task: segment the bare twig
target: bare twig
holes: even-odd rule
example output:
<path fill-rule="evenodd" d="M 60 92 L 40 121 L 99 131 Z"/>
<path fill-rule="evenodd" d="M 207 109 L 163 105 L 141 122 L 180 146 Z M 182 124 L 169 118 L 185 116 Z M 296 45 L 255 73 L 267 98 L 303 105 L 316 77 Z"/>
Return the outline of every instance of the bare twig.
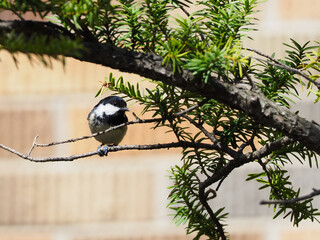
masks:
<path fill-rule="evenodd" d="M 198 103 L 193 106 L 192 106 L 187 109 L 181 111 L 174 114 L 174 117 L 179 117 L 185 115 L 185 114 L 190 112 L 200 107 L 209 101 L 209 99 L 207 98 Z"/>
<path fill-rule="evenodd" d="M 107 133 L 108 132 L 113 131 L 119 128 L 130 125 L 136 124 L 151 123 L 161 121 L 164 119 L 162 118 L 142 119 L 138 118 L 134 113 L 135 120 L 121 124 L 120 125 L 109 128 L 107 130 L 80 137 L 68 139 L 67 140 L 57 141 L 49 143 L 43 144 L 38 143 L 34 143 L 35 146 L 40 147 L 48 147 L 63 144 L 75 142 L 83 140 Z M 174 117 L 179 117 L 195 109 L 200 106 L 201 102 L 187 109 L 177 113 L 172 116 Z"/>
<path fill-rule="evenodd" d="M 18 17 L 20 17 L 18 18 L 22 21 L 26 21 L 25 20 L 21 14 L 14 9 L 9 10 Z"/>
<path fill-rule="evenodd" d="M 264 200 L 259 203 L 263 205 L 266 204 L 280 204 L 284 205 L 296 203 L 305 200 L 310 199 L 318 195 L 320 195 L 320 189 L 313 189 L 313 193 L 312 191 L 310 194 L 295 198 L 291 199 L 279 200 L 272 201 L 268 201 Z"/>
<path fill-rule="evenodd" d="M 210 189 L 206 191 L 205 195 L 207 199 L 207 200 L 211 200 L 217 197 L 217 195 L 216 191 L 210 188 Z M 208 195 L 211 194 L 211 196 Z"/>
<path fill-rule="evenodd" d="M 192 142 L 180 141 L 181 142 L 163 143 L 144 145 L 134 145 L 112 146 L 108 146 L 108 153 L 113 152 L 129 150 L 149 150 L 162 149 L 179 148 L 184 147 L 182 148 L 191 147 L 211 149 L 217 149 L 217 146 L 213 144 L 196 143 Z M 12 153 L 24 159 L 34 162 L 46 162 L 69 161 L 74 161 L 74 160 L 88 157 L 96 155 L 99 155 L 99 150 L 94 151 L 86 153 L 64 157 L 56 157 L 40 158 L 36 158 L 32 157 L 27 154 L 24 154 L 2 144 L 0 144 L 0 148 Z"/>
<path fill-rule="evenodd" d="M 246 50 L 256 53 L 256 54 L 268 59 L 278 64 L 282 64 L 281 62 L 268 55 L 261 52 L 255 49 L 248 48 L 244 48 L 244 50 Z"/>
<path fill-rule="evenodd" d="M 148 119 L 142 120 L 140 119 L 132 121 L 125 123 L 112 127 L 108 128 L 107 130 L 98 132 L 93 134 L 75 138 L 60 141 L 50 142 L 52 143 L 42 144 L 36 143 L 35 145 L 38 147 L 46 147 L 63 144 L 75 142 L 95 137 L 96 136 L 101 135 L 108 132 L 113 131 L 119 128 L 130 125 L 134 124 L 145 123 L 149 123 L 159 121 L 160 118 L 156 118 L 158 119 Z"/>
<path fill-rule="evenodd" d="M 57 141 L 46 144 L 42 144 L 36 143 L 38 136 L 36 136 L 30 149 L 28 153 L 26 154 L 16 151 L 16 150 L 2 144 L 0 144 L 0 148 L 12 153 L 24 159 L 35 162 L 42 162 L 65 161 L 71 161 L 82 158 L 88 157 L 99 154 L 98 150 L 82 154 L 74 155 L 63 157 L 34 158 L 34 157 L 29 156 L 35 147 L 46 147 L 74 142 L 94 137 L 117 129 L 128 125 L 146 123 L 150 123 L 164 120 L 163 118 L 143 119 L 138 118 L 134 113 L 136 120 L 121 124 L 117 126 L 112 127 L 104 131 L 85 136 L 70 139 L 61 141 Z M 156 149 L 185 147 L 204 148 L 219 150 L 219 146 L 216 144 L 209 144 L 195 143 L 183 141 L 179 141 L 172 143 L 168 143 L 144 145 L 136 145 L 114 146 L 108 146 L 108 152 L 111 152 L 127 150 L 147 150 Z M 195 109 L 204 104 L 208 100 L 204 100 L 199 103 L 189 108 L 174 114 L 173 118 L 179 117 Z"/>
<path fill-rule="evenodd" d="M 136 114 L 133 114 L 136 119 L 137 120 L 130 121 L 110 128 L 104 131 L 101 131 L 93 134 L 75 138 L 59 141 L 52 142 L 47 144 L 44 144 L 34 143 L 35 146 L 40 147 L 47 147 L 62 144 L 70 143 L 95 137 L 96 136 L 104 134 L 108 132 L 113 131 L 119 128 L 130 125 L 137 124 L 141 124 L 157 122 L 164 120 L 162 118 L 142 119 L 138 118 Z M 194 110 L 204 104 L 208 100 L 204 100 L 199 103 L 189 108 L 182 111 L 178 112 L 173 115 L 174 118 L 179 117 L 185 114 Z"/>
<path fill-rule="evenodd" d="M 223 176 L 217 185 L 216 189 L 214 190 L 217 191 L 218 191 L 224 181 L 227 177 L 228 176 Z"/>
<path fill-rule="evenodd" d="M 254 138 L 256 137 L 256 133 L 254 132 L 250 138 L 250 139 L 246 141 L 242 144 L 241 145 L 238 150 L 237 152 L 238 154 L 242 154 L 244 149 L 248 146 L 251 146 L 252 147 L 252 151 L 255 151 L 256 150 L 254 144 Z"/>
<path fill-rule="evenodd" d="M 27 155 L 27 156 L 31 156 L 30 155 L 36 145 L 36 141 L 39 136 L 37 136 L 39 135 L 35 136 L 33 143 Z"/>
<path fill-rule="evenodd" d="M 141 120 L 133 111 L 132 114 L 135 118 L 137 120 Z"/>

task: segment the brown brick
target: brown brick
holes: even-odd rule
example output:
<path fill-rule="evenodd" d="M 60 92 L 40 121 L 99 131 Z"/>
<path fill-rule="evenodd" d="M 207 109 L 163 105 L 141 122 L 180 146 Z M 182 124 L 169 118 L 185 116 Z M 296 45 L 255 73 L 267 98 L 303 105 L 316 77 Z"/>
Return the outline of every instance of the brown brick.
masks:
<path fill-rule="evenodd" d="M 230 240 L 263 240 L 264 238 L 264 237 L 262 233 L 234 233 L 236 234 L 231 234 L 230 236 Z"/>
<path fill-rule="evenodd" d="M 304 1 L 298 0 L 276 0 L 279 5 L 279 13 L 282 18 L 289 19 L 320 19 L 320 11 L 319 13 L 320 5 L 320 1 L 318 0 L 302 0 Z"/>
<path fill-rule="evenodd" d="M 3 240 L 51 240 L 53 239 L 52 236 L 48 236 L 47 234 L 36 234 L 38 233 L 28 234 L 19 233 L 9 234 L 1 234 L 0 232 L 0 239 Z"/>
<path fill-rule="evenodd" d="M 114 175 L 114 185 L 113 189 L 114 211 L 114 215 L 116 220 L 150 220 L 152 217 L 153 197 L 152 191 L 154 183 L 152 176 L 152 172 L 148 172 L 141 170 L 132 171 L 129 167 L 128 169 L 122 170 L 116 175 Z"/>
<path fill-rule="evenodd" d="M 132 236 L 110 237 L 99 237 L 101 238 L 92 237 L 76 238 L 73 240 L 190 240 L 194 238 L 189 235 L 185 235 L 169 234 L 157 234 L 159 235 L 142 236 L 144 235 L 136 236 Z"/>
<path fill-rule="evenodd" d="M 52 61 L 52 68 L 46 67 L 41 64 L 37 60 L 32 63 L 22 54 L 17 55 L 18 63 L 18 69 L 9 53 L 1 51 L 0 56 L 1 59 L 7 59 L 7 61 L 2 61 L 0 64 L 0 94 L 13 95 L 26 94 L 59 94 L 64 93 L 68 94 L 73 93 L 89 93 L 93 95 L 98 91 L 102 83 L 109 74 L 111 72 L 117 77 L 123 76 L 131 81 L 137 79 L 141 79 L 137 75 L 122 73 L 116 70 L 105 67 L 95 64 L 83 62 L 69 58 L 66 59 L 66 65 L 63 67 L 61 63 L 56 61 Z"/>
<path fill-rule="evenodd" d="M 20 18 L 16 15 L 11 12 L 12 11 L 2 10 L 0 13 L 0 18 L 4 20 L 20 20 Z M 28 12 L 21 15 L 24 19 L 29 20 L 41 20 L 41 17 L 38 15 L 35 16 L 35 14 L 31 12 Z"/>
<path fill-rule="evenodd" d="M 311 229 L 309 230 L 299 230 L 287 231 L 282 234 L 281 239 L 282 240 L 318 240 L 320 235 L 320 231 L 319 230 Z"/>
<path fill-rule="evenodd" d="M 53 94 L 65 92 L 69 93 L 77 91 L 97 91 L 99 84 L 98 80 L 103 80 L 105 72 L 97 66 L 93 66 L 89 64 L 82 63 L 73 59 L 68 60 L 65 69 L 63 68 L 62 64 L 55 61 L 54 60 L 52 69 L 45 67 L 40 62 L 33 63 L 31 64 L 27 58 L 21 54 L 17 58 L 19 62 L 18 69 L 8 53 L 1 52 L 0 57 L 3 59 L 9 59 L 6 61 L 2 61 L 0 65 L 0 72 L 1 76 L 0 83 L 0 94 L 23 94 L 27 93 L 32 94 Z M 86 70 L 92 74 L 90 80 L 87 79 L 87 74 L 83 74 Z"/>
<path fill-rule="evenodd" d="M 127 221 L 145 221 L 153 218 L 152 212 L 153 206 L 153 175 L 152 170 L 148 167 L 135 167 L 133 163 L 128 162 L 129 166 L 121 164 L 109 164 L 100 160 L 87 162 L 61 163 L 34 163 L 11 160 L 4 160 L 0 162 L 0 169 L 6 169 L 6 171 L 0 171 L 0 213 L 0 224 L 55 224 L 85 222 L 116 221 L 120 220 Z"/>
<path fill-rule="evenodd" d="M 9 106 L 5 108 L 0 108 L 0 112 L 1 116 L 0 121 L 0 143 L 12 148 L 23 153 L 27 153 L 32 145 L 35 136 L 39 135 L 41 140 L 40 141 L 46 142 L 52 140 L 52 124 L 51 117 L 50 113 L 46 110 L 42 109 L 23 109 L 11 108 L 11 110 Z M 52 152 L 53 148 L 41 149 L 37 148 L 34 153 L 35 155 L 42 156 L 49 156 Z M 0 157 L 17 157 L 14 155 L 4 150 L 0 149 Z"/>

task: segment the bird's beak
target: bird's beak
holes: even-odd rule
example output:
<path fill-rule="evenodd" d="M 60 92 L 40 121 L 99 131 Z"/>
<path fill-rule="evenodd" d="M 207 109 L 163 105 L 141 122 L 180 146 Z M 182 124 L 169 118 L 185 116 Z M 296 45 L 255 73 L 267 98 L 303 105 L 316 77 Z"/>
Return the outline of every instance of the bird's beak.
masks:
<path fill-rule="evenodd" d="M 124 111 L 131 111 L 126 107 L 121 109 Z"/>

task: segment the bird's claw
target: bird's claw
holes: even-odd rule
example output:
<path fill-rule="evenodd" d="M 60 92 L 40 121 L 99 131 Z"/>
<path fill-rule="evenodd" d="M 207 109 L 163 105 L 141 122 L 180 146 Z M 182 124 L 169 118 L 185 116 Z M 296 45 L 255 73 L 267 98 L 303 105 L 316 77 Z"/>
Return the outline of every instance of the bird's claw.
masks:
<path fill-rule="evenodd" d="M 104 146 L 103 149 L 101 145 L 100 145 L 97 150 L 98 151 L 98 155 L 101 157 L 109 155 L 108 154 L 108 146 Z"/>

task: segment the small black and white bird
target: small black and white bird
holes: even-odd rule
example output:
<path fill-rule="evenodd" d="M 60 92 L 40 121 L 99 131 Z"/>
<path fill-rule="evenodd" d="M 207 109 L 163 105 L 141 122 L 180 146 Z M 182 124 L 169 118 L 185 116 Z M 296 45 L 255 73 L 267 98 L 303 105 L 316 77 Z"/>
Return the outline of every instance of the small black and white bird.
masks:
<path fill-rule="evenodd" d="M 101 100 L 91 111 L 88 116 L 88 120 L 89 126 L 91 133 L 95 133 L 106 130 L 112 127 L 128 122 L 128 118 L 125 114 L 126 111 L 130 111 L 127 107 L 126 102 L 120 97 L 116 96 L 110 96 Z M 108 151 L 108 145 L 117 145 L 121 142 L 127 131 L 127 126 L 123 126 L 123 127 L 110 131 L 104 134 L 95 136 L 96 140 L 102 143 L 98 148 L 99 156 L 107 155 Z M 104 145 L 106 145 L 102 151 L 101 147 Z"/>

